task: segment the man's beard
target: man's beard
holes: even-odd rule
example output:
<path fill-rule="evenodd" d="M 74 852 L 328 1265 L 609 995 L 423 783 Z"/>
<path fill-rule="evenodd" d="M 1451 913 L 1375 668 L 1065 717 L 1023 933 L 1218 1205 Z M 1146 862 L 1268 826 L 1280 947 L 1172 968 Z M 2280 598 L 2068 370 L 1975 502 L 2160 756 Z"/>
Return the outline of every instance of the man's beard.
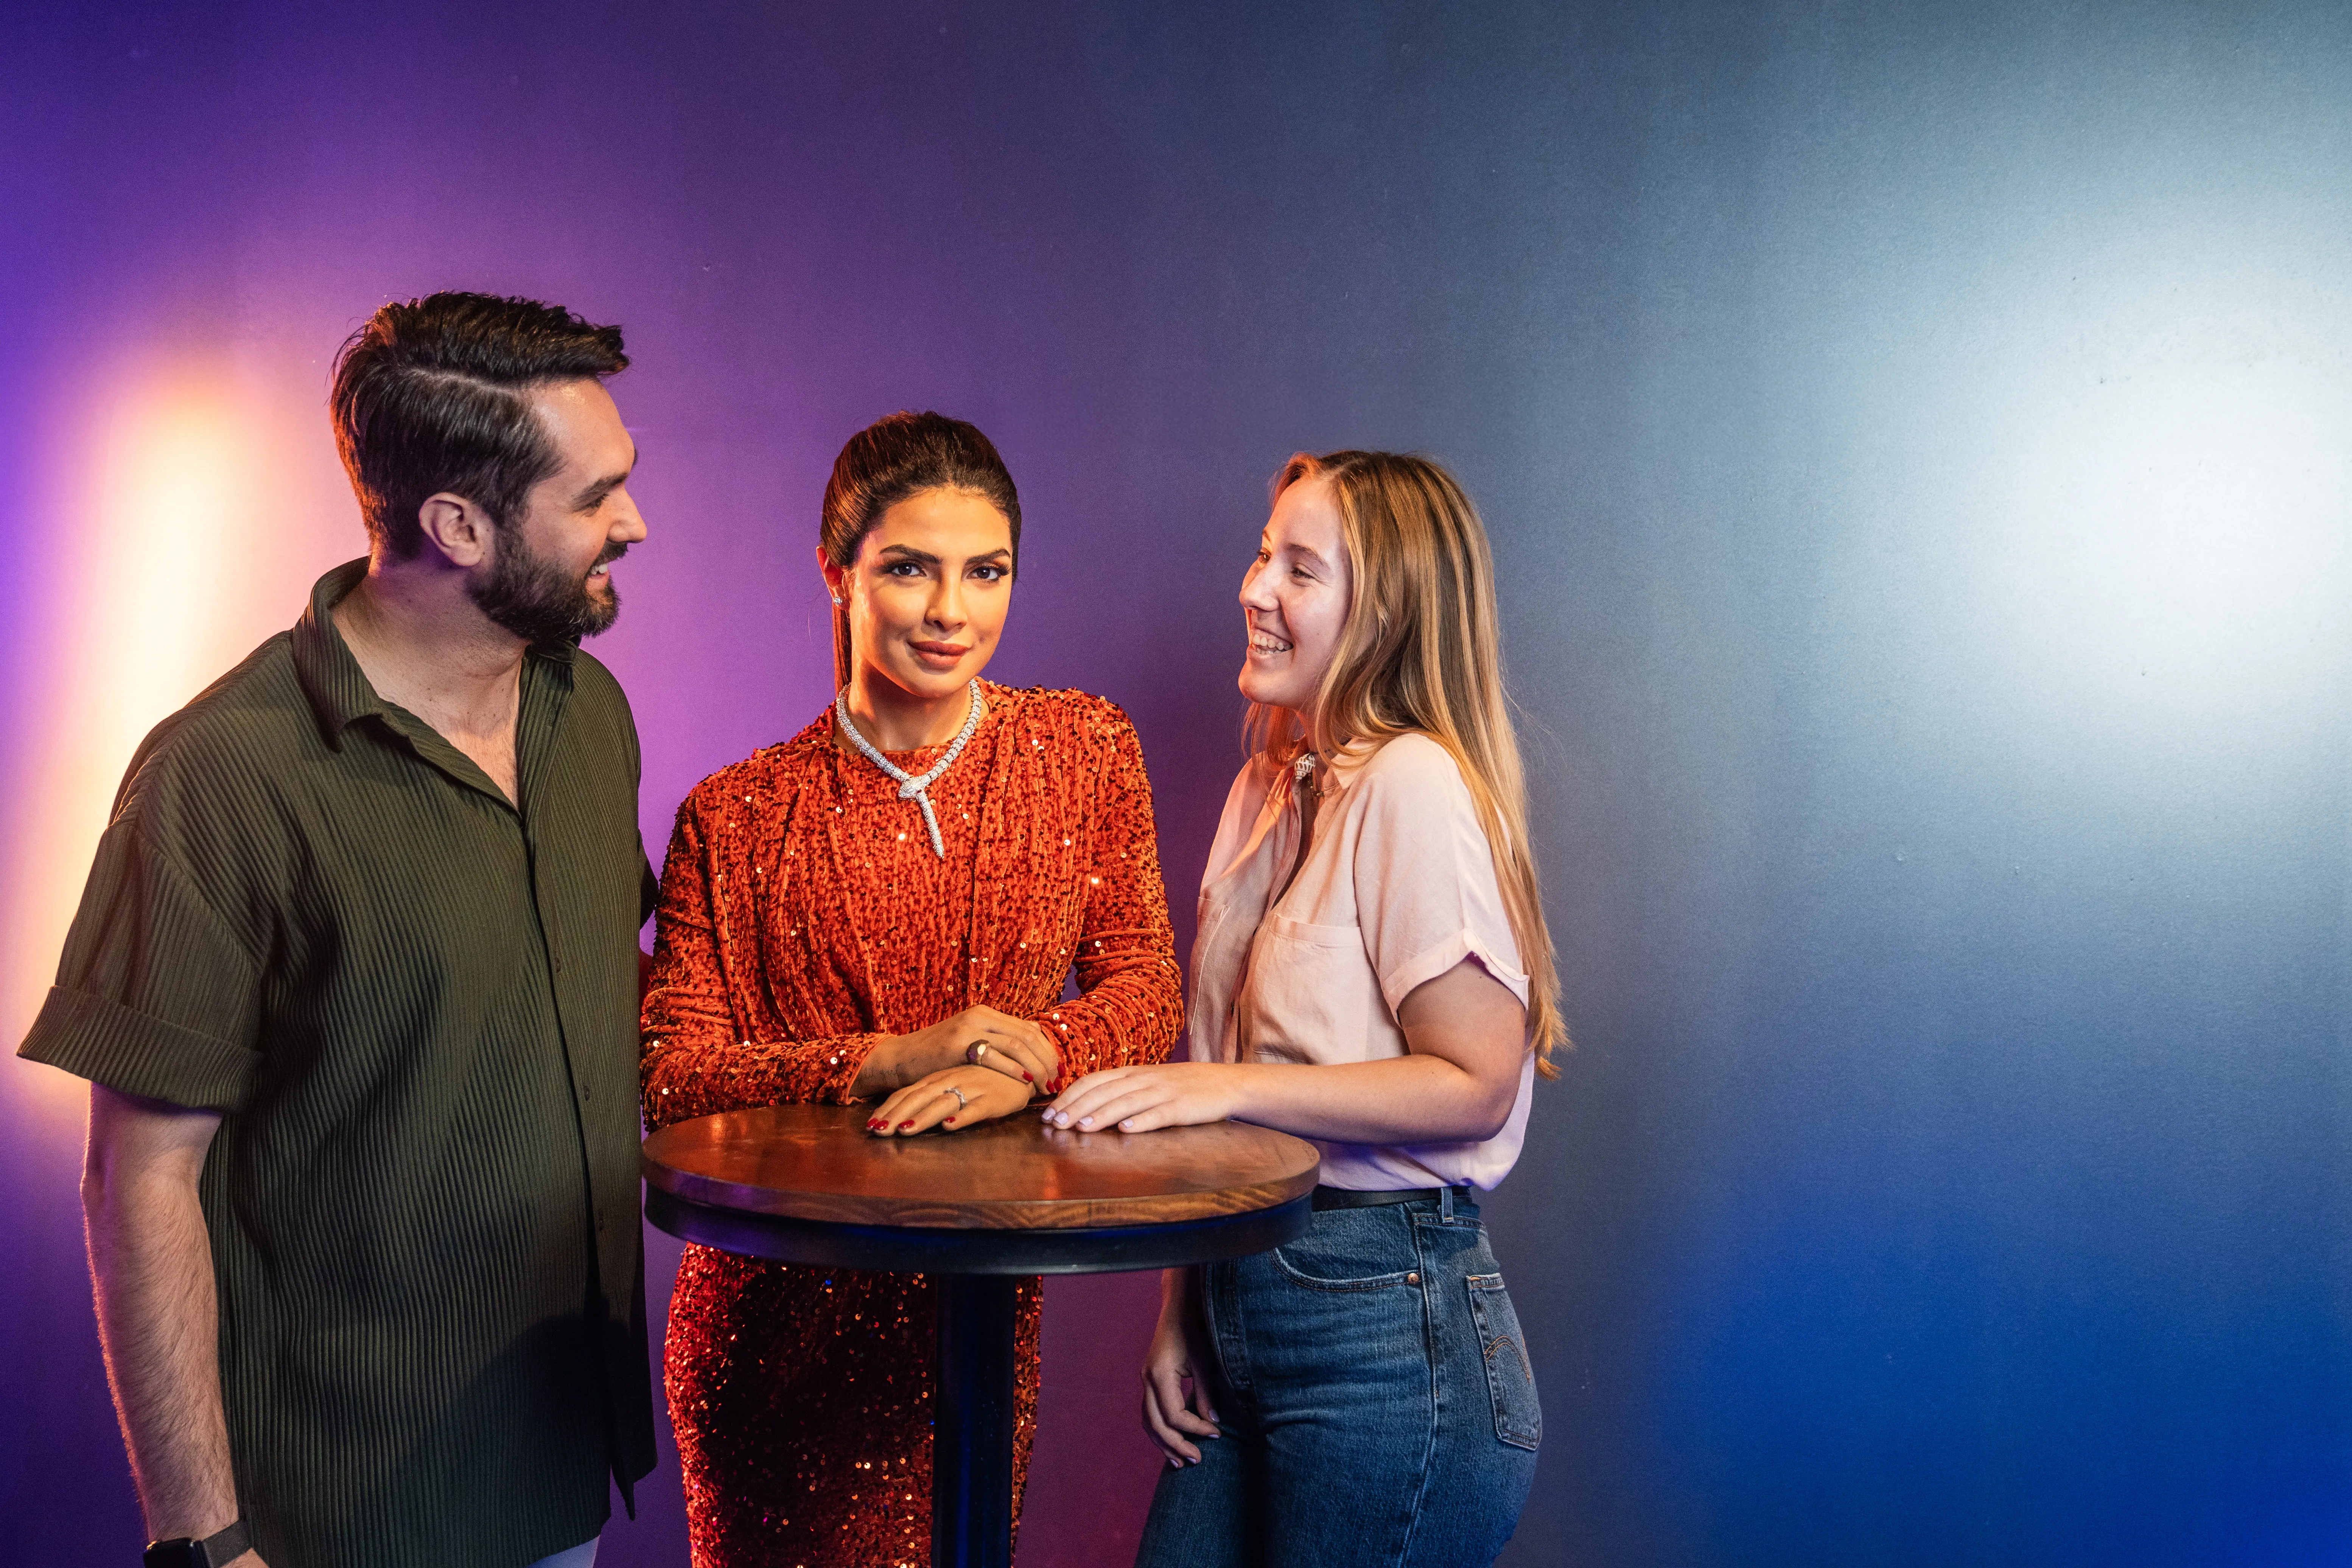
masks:
<path fill-rule="evenodd" d="M 570 579 L 562 566 L 528 550 L 515 526 L 502 526 L 497 531 L 488 575 L 467 584 L 473 603 L 495 624 L 531 644 L 572 642 L 607 631 L 618 616 L 618 588 L 606 577 L 608 596 L 599 602 L 583 579 Z M 597 559 L 598 565 L 625 555 L 627 545 L 609 542 Z"/>

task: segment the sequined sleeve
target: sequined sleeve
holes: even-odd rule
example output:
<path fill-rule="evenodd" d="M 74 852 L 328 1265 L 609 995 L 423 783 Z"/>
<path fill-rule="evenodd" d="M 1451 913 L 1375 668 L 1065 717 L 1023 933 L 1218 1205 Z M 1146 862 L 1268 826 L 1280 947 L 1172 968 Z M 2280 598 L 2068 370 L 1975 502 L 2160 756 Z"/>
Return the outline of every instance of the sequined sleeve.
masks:
<path fill-rule="evenodd" d="M 1131 723 L 1115 709 L 1098 773 L 1101 790 L 1081 935 L 1074 960 L 1080 997 L 1048 1007 L 1037 1019 L 1062 1041 L 1066 1082 L 1110 1067 L 1162 1062 L 1183 1026 L 1181 973 L 1173 956 L 1172 934 L 1159 861 L 1150 790 L 1139 738 Z"/>
<path fill-rule="evenodd" d="M 882 1035 L 865 1033 L 811 1039 L 777 1038 L 757 1015 L 754 981 L 743 967 L 759 962 L 752 946 L 727 941 L 725 884 L 730 862 L 749 858 L 736 852 L 737 836 L 725 823 L 706 823 L 693 795 L 681 809 L 662 876 L 653 964 L 642 1014 L 641 1089 L 648 1128 L 717 1112 L 768 1104 L 818 1101 L 851 1103 L 856 1078 Z"/>

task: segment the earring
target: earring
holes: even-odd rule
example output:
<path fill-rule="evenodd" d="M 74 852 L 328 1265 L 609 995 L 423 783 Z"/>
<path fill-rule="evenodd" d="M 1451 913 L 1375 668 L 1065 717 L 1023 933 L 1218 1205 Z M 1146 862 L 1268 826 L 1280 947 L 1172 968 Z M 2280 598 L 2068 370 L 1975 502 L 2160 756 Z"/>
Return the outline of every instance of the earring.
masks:
<path fill-rule="evenodd" d="M 831 601 L 834 605 L 838 606 L 843 603 L 842 599 L 837 595 L 831 595 Z"/>

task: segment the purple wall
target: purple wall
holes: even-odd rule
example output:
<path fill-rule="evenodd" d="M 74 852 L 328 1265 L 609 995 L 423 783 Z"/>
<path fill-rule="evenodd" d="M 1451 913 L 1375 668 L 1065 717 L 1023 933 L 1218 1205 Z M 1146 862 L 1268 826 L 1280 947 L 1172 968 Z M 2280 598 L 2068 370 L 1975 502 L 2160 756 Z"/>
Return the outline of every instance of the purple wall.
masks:
<path fill-rule="evenodd" d="M 318 405 L 334 345 L 381 300 L 451 285 L 533 293 L 625 324 L 637 365 L 614 388 L 640 442 L 650 538 L 620 574 L 628 613 L 597 648 L 628 684 L 646 741 L 648 842 L 694 781 L 813 716 L 830 678 L 811 546 L 824 467 L 848 431 L 902 405 L 977 420 L 1020 479 L 1030 531 L 1000 679 L 1087 687 L 1126 704 L 1146 739 L 1180 928 L 1237 750 L 1235 587 L 1275 467 L 1296 447 L 1408 446 L 1448 459 L 1488 509 L 1578 1054 L 1539 1100 L 1527 1161 L 1488 1210 L 1542 1375 L 1550 1441 L 1512 1563 L 2222 1565 L 2352 1556 L 2352 1199 L 2347 1102 L 2352 429 L 2352 26 L 2330 6 L 1332 4 L 1265 6 L 56 5 L 0 19 L 0 594 L 7 1028 L 27 1021 L 124 741 L 296 611 L 312 575 L 362 548 Z M 125 1561 L 140 1532 L 88 1321 L 70 1093 L 42 1068 L 7 1068 L 8 1520 L 29 1562 Z M 1154 1470 L 1129 1409 L 1148 1280 L 1056 1282 L 1026 1564 L 1125 1561 Z M 684 1561 L 672 1467 L 640 1523 L 607 1532 L 607 1564 Z M 211 418 L 242 442 L 223 469 L 135 456 Z M 179 660 L 144 688 L 107 671 L 92 627 Z"/>

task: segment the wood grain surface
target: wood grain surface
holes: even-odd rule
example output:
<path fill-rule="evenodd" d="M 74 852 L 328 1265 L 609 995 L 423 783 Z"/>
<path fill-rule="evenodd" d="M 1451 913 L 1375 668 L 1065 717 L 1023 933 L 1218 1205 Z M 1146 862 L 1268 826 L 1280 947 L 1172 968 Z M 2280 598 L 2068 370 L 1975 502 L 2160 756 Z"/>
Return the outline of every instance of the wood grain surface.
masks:
<path fill-rule="evenodd" d="M 750 1213 L 856 1225 L 971 1229 L 1057 1229 L 1171 1224 L 1272 1208 L 1312 1190 L 1320 1163 L 1315 1146 L 1286 1133 L 1230 1122 L 1129 1135 L 1047 1129 L 1034 1110 L 949 1134 L 882 1139 L 865 1131 L 871 1107 L 793 1104 L 729 1112 L 674 1124 L 652 1133 L 644 1145 L 643 1168 L 650 1185 L 692 1202 Z"/>

